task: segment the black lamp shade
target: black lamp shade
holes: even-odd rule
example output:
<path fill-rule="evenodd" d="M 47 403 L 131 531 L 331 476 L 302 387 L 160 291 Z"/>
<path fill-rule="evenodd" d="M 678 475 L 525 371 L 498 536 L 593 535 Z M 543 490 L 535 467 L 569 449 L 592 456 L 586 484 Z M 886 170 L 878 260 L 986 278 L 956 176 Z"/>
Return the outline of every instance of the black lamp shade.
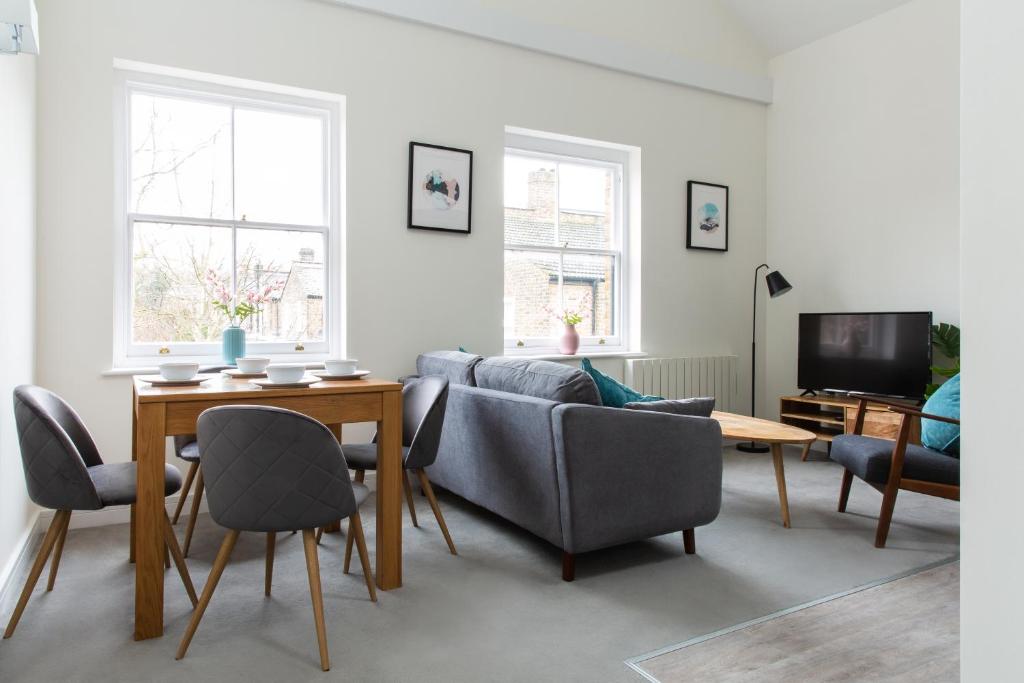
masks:
<path fill-rule="evenodd" d="M 778 270 L 770 272 L 766 276 L 766 283 L 770 297 L 774 298 L 786 293 L 793 288 L 790 284 Z"/>

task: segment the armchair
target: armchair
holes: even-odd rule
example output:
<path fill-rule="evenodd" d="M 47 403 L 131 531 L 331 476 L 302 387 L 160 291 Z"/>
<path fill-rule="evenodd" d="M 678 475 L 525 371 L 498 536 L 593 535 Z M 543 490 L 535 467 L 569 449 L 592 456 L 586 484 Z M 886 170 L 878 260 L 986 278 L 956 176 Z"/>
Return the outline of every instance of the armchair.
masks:
<path fill-rule="evenodd" d="M 876 547 L 881 548 L 885 546 L 897 495 L 900 489 L 960 501 L 960 463 L 958 458 L 920 445 L 909 443 L 912 423 L 923 418 L 959 425 L 960 420 L 926 413 L 906 405 L 875 397 L 860 397 L 853 433 L 837 436 L 833 441 L 830 458 L 843 466 L 844 470 L 838 506 L 838 512 L 845 512 L 854 475 L 858 477 L 880 492 L 883 496 L 875 542 Z M 865 413 L 869 403 L 886 404 L 888 410 L 902 415 L 896 442 L 887 439 L 863 436 Z"/>

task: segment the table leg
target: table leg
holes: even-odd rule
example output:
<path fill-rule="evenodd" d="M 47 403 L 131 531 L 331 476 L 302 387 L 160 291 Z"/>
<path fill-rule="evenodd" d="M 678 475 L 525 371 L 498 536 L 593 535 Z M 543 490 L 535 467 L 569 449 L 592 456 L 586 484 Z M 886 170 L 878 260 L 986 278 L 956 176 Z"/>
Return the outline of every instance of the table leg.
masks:
<path fill-rule="evenodd" d="M 164 566 L 164 522 L 165 407 L 163 403 L 137 404 L 136 442 L 137 472 L 137 498 L 135 516 L 135 641 L 157 637 L 163 634 Z"/>
<path fill-rule="evenodd" d="M 131 458 L 133 462 L 137 460 L 137 407 L 135 391 L 133 386 L 132 403 L 131 446 Z M 130 504 L 129 555 L 129 563 L 135 563 L 135 535 L 136 517 L 135 504 Z"/>
<path fill-rule="evenodd" d="M 327 425 L 330 430 L 340 444 L 342 441 L 342 424 L 333 424 L 331 425 Z M 323 527 L 323 531 L 327 533 L 337 533 L 341 531 L 341 522 L 338 520 Z"/>
<path fill-rule="evenodd" d="M 378 424 L 377 514 L 376 519 L 376 541 L 377 585 L 382 591 L 402 586 L 402 560 L 401 553 L 402 537 L 402 501 L 403 491 L 401 479 L 404 475 L 401 458 L 402 426 L 402 394 L 398 391 L 387 391 L 382 394 L 383 410 L 382 420 Z"/>
<path fill-rule="evenodd" d="M 784 528 L 790 528 L 790 517 L 786 487 L 782 445 L 778 443 L 771 443 L 771 451 L 775 472 Z"/>

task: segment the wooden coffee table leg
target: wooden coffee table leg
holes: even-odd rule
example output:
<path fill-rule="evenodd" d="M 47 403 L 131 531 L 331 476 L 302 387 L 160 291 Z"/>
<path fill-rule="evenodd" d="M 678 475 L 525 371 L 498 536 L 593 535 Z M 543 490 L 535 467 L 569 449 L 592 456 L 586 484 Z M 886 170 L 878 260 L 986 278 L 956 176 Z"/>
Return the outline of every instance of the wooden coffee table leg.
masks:
<path fill-rule="evenodd" d="M 774 465 L 784 528 L 790 528 L 790 517 L 786 487 L 782 445 L 778 443 L 771 443 L 771 452 Z"/>

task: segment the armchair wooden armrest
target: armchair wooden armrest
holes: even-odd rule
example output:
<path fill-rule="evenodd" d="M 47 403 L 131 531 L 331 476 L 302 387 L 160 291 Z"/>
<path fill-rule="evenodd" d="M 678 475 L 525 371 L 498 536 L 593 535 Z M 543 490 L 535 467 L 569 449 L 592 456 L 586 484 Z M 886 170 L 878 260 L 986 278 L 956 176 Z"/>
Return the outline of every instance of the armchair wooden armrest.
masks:
<path fill-rule="evenodd" d="M 960 426 L 960 419 L 953 418 L 926 413 L 906 406 L 897 406 L 893 405 L 888 408 L 889 411 L 901 414 L 906 416 L 910 416 L 943 422 Z"/>

